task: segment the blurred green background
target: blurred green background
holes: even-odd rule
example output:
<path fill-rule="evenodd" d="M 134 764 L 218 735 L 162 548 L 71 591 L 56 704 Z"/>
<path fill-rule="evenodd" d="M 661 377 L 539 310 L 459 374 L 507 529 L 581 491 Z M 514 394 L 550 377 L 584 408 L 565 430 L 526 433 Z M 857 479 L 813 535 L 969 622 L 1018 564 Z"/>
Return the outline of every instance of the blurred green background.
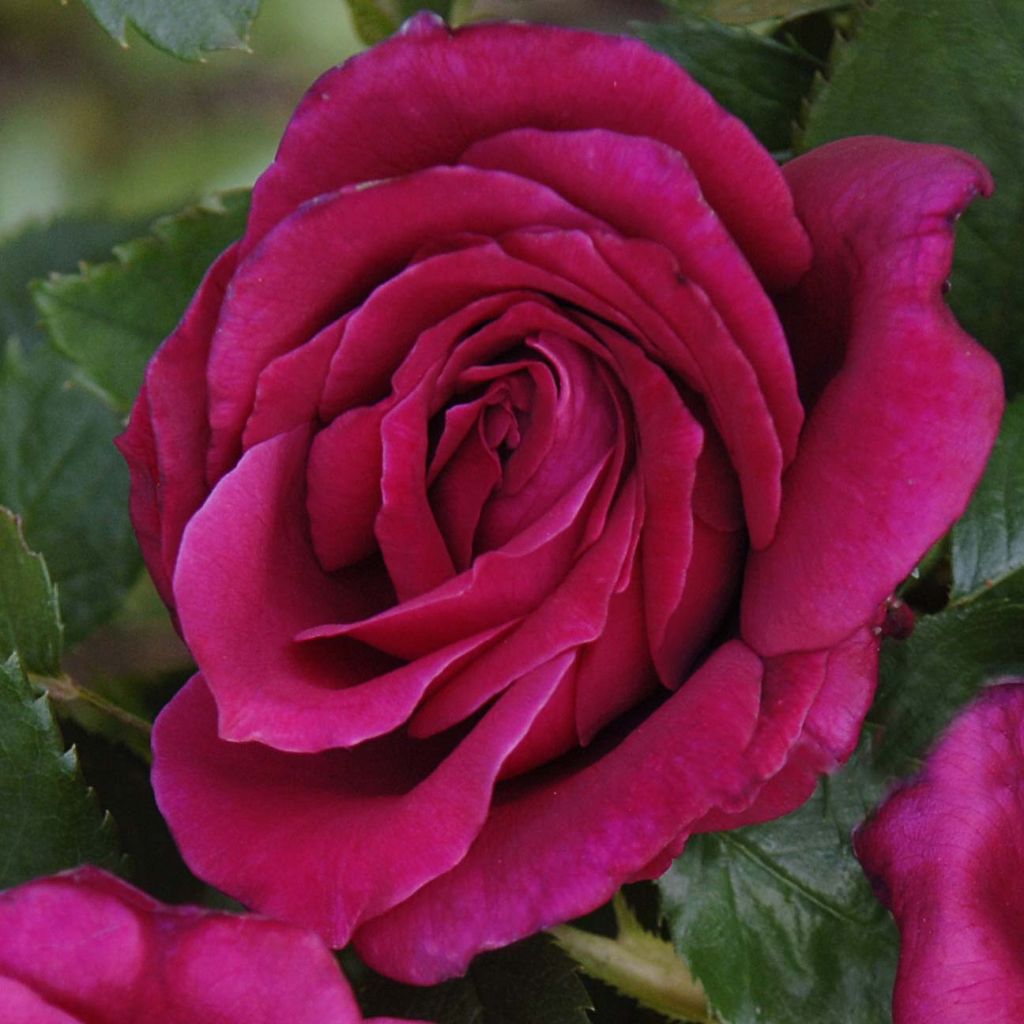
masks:
<path fill-rule="evenodd" d="M 213 190 L 250 183 L 269 161 L 292 108 L 318 73 L 359 49 L 343 0 L 267 0 L 248 41 L 253 52 L 214 52 L 202 63 L 185 63 L 158 51 L 133 32 L 129 34 L 129 48 L 122 48 L 103 31 L 79 0 L 0 0 L 0 234 L 7 234 L 26 221 L 71 208 L 138 214 L 165 212 Z"/>
<path fill-rule="evenodd" d="M 265 0 L 249 39 L 250 50 L 211 53 L 203 63 L 186 63 L 161 52 L 129 29 L 129 47 L 121 48 L 93 19 L 80 0 L 0 0 L 0 235 L 7 235 L 26 222 L 69 209 L 147 215 L 171 211 L 211 191 L 250 184 L 271 159 L 291 109 L 319 73 L 360 49 L 344 0 Z M 663 8 L 654 0 L 476 0 L 473 18 L 500 17 L 579 24 L 623 32 L 630 18 L 660 18 Z"/>

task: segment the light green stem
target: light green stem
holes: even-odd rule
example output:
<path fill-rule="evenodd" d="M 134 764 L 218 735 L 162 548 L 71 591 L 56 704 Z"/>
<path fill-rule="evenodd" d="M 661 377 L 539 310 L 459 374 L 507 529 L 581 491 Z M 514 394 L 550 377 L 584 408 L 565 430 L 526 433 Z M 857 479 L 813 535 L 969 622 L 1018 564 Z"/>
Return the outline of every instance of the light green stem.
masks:
<path fill-rule="evenodd" d="M 565 924 L 549 930 L 557 942 L 580 966 L 585 973 L 606 983 L 645 1006 L 673 1019 L 698 1024 L 718 1024 L 702 987 L 669 943 L 642 930 L 623 903 L 617 896 L 616 914 L 620 924 L 620 933 L 615 939 L 593 934 Z"/>
<path fill-rule="evenodd" d="M 143 734 L 148 740 L 152 728 L 149 722 L 117 705 L 93 690 L 76 683 L 66 673 L 56 677 L 31 674 L 30 679 L 37 685 L 43 688 L 54 702 L 69 703 L 75 701 L 81 701 L 110 716 L 125 725 Z"/>

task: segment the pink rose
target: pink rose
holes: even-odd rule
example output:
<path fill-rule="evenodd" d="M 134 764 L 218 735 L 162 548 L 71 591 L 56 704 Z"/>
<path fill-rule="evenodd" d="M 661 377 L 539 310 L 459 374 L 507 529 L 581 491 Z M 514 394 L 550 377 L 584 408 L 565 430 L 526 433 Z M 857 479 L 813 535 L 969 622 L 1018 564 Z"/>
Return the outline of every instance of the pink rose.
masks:
<path fill-rule="evenodd" d="M 82 868 L 0 893 L 0 1018 L 7 1024 L 259 1024 L 355 1024 L 364 1020 L 334 959 L 319 937 L 291 926 L 259 918 L 211 912 L 192 907 L 167 907 L 97 868 Z M 376 1024 L 389 1024 L 390 1019 L 376 1018 Z"/>
<path fill-rule="evenodd" d="M 925 769 L 895 792 L 855 835 L 855 849 L 880 898 L 894 913 L 901 932 L 901 952 L 893 1003 L 895 1024 L 1017 1024 L 1024 1019 L 1024 698 L 1024 680 L 990 688 L 956 720 L 926 760 Z"/>
<path fill-rule="evenodd" d="M 852 748 L 876 681 L 877 625 L 893 588 L 963 508 L 992 443 L 1003 400 L 995 362 L 956 326 L 940 295 L 951 262 L 954 217 L 991 182 L 979 162 L 959 151 L 874 138 L 846 140 L 778 168 L 753 137 L 668 59 L 631 40 L 530 25 L 484 25 L 454 32 L 421 15 L 399 36 L 323 76 L 303 100 L 255 193 L 246 237 L 217 260 L 178 329 L 155 355 L 122 445 L 133 472 L 133 517 L 151 571 L 201 669 L 156 724 L 154 780 L 159 803 L 195 872 L 259 911 L 310 927 L 397 978 L 426 983 L 463 971 L 472 955 L 593 909 L 625 881 L 659 875 L 692 833 L 770 818 L 795 808 Z"/>

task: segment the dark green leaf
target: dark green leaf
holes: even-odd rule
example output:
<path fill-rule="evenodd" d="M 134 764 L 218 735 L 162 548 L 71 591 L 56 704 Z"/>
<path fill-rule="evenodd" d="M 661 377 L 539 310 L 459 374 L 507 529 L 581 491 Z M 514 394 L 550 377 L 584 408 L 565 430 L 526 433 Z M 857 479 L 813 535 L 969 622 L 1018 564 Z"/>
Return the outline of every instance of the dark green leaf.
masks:
<path fill-rule="evenodd" d="M 151 234 L 115 248 L 116 260 L 84 268 L 80 275 L 56 275 L 34 287 L 34 297 L 55 345 L 78 365 L 86 379 L 119 411 L 127 411 L 138 390 L 146 363 L 160 342 L 174 329 L 206 270 L 219 253 L 243 233 L 248 207 L 248 193 L 235 192 L 156 222 Z"/>
<path fill-rule="evenodd" d="M 346 0 L 356 32 L 361 40 L 370 46 L 395 33 L 404 21 L 421 11 L 431 11 L 446 19 L 450 18 L 457 4 L 465 11 L 472 3 L 464 0 L 460 3 L 456 0 Z"/>
<path fill-rule="evenodd" d="M 228 49 L 245 49 L 249 28 L 260 8 L 260 0 L 83 0 L 100 24 L 119 42 L 126 46 L 126 30 L 129 23 L 154 45 L 182 59 L 199 59 L 203 52 Z"/>
<path fill-rule="evenodd" d="M 9 510 L 0 506 L 0 659 L 5 659 L 17 651 L 23 665 L 31 671 L 43 674 L 53 674 L 59 671 L 62 641 L 62 631 L 58 603 L 44 560 L 26 547 L 19 520 Z"/>
<path fill-rule="evenodd" d="M 981 483 L 965 514 L 952 531 L 953 604 L 962 604 L 981 596 L 992 593 L 1008 596 L 1012 593 L 1024 597 L 1024 396 L 1008 406 L 996 445 Z"/>
<path fill-rule="evenodd" d="M 664 912 L 675 944 L 703 984 L 717 1014 L 728 1024 L 882 1024 L 889 1021 L 891 990 L 897 958 L 897 938 L 894 923 L 874 897 L 852 853 L 849 835 L 882 793 L 881 780 L 872 769 L 864 752 L 858 752 L 843 771 L 822 781 L 812 799 L 796 813 L 767 824 L 724 833 L 695 836 L 660 883 Z"/>
<path fill-rule="evenodd" d="M 634 24 L 634 31 L 651 46 L 669 56 L 687 70 L 727 109 L 743 120 L 766 147 L 776 151 L 788 149 L 792 144 L 792 132 L 803 100 L 810 89 L 816 65 L 813 60 L 778 42 L 744 29 L 729 27 L 704 18 L 681 14 L 664 24 Z"/>
<path fill-rule="evenodd" d="M 34 877 L 52 873 L 86 862 L 116 870 L 119 860 L 112 821 L 103 813 L 82 779 L 74 749 L 65 750 L 46 697 L 34 694 L 15 657 L 0 665 L 0 852 L 0 889 L 15 885 Z"/>
<path fill-rule="evenodd" d="M 922 618 L 908 641 L 888 642 L 883 647 L 879 692 L 869 718 L 879 726 L 876 764 L 893 774 L 904 774 L 918 767 L 916 762 L 964 703 L 971 699 L 983 683 L 1004 674 L 1024 674 L 1024 601 L 995 597 Z"/>
<path fill-rule="evenodd" d="M 361 1005 L 368 1016 L 386 1015 L 427 1020 L 443 1024 L 589 1024 L 590 998 L 578 977 L 574 963 L 545 936 L 536 936 L 521 943 L 476 957 L 466 976 L 429 988 L 406 986 L 369 973 L 357 985 Z"/>
<path fill-rule="evenodd" d="M 788 20 L 818 11 L 833 9 L 849 5 L 850 0 L 669 0 L 672 5 L 683 11 L 714 19 L 722 23 L 749 24 L 776 19 Z"/>
<path fill-rule="evenodd" d="M 0 262 L 0 340 L 13 336 L 18 337 L 26 349 L 45 340 L 39 325 L 39 314 L 32 302 L 28 287 L 30 280 L 44 277 L 51 272 L 69 273 L 75 270 L 80 261 L 108 259 L 115 244 L 144 230 L 145 225 L 134 221 L 127 222 L 94 215 L 69 215 L 44 224 L 31 224 L 2 242 L 2 258 Z"/>
<path fill-rule="evenodd" d="M 398 29 L 398 20 L 377 0 L 346 0 L 357 35 L 366 45 L 372 45 L 392 35 Z"/>
<path fill-rule="evenodd" d="M 398 0 L 398 6 L 403 19 L 410 17 L 420 11 L 431 11 L 447 19 L 455 6 L 455 0 Z"/>
<path fill-rule="evenodd" d="M 138 573 L 141 562 L 127 515 L 128 473 L 111 440 L 121 429 L 120 418 L 73 380 L 73 367 L 45 345 L 26 355 L 12 339 L 0 355 L 0 502 L 21 515 L 28 544 L 43 554 L 58 589 L 68 640 L 77 640 L 114 611 Z"/>
<path fill-rule="evenodd" d="M 974 4 L 958 0 L 879 0 L 864 8 L 853 40 L 836 47 L 827 85 L 819 90 L 810 110 L 801 148 L 809 148 L 845 136 L 867 133 L 886 134 L 911 140 L 947 143 L 981 156 L 993 172 L 999 188 L 992 199 L 974 204 L 961 221 L 950 303 L 964 326 L 1002 360 L 1011 394 L 1024 387 L 1024 306 L 1020 299 L 1020 241 L 1024 231 L 1024 103 L 1024 5 L 1018 0 L 986 0 Z"/>
<path fill-rule="evenodd" d="M 158 899 L 173 903 L 196 903 L 205 898 L 207 888 L 192 875 L 184 864 L 166 825 L 158 810 L 150 783 L 148 766 L 121 743 L 116 743 L 78 726 L 74 721 L 62 716 L 61 728 L 66 738 L 74 743 L 84 776 L 95 791 L 103 807 L 108 809 L 116 822 L 119 845 L 131 867 L 131 881 Z"/>

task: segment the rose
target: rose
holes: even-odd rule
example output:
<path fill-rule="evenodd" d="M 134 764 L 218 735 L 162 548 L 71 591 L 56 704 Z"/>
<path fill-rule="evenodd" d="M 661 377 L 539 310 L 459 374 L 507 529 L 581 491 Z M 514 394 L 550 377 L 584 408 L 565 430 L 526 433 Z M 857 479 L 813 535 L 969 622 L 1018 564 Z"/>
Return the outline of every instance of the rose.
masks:
<path fill-rule="evenodd" d="M 1024 1018 L 1024 966 L 1020 960 L 1024 939 L 1024 822 L 1020 811 L 1024 797 L 1024 680 L 992 687 L 960 714 L 928 757 L 920 774 L 904 783 L 856 833 L 855 849 L 881 900 L 893 911 L 901 932 L 901 953 L 893 1000 L 894 1024 L 919 1024 L 940 1020 L 953 1024 L 1015 1024 Z"/>
<path fill-rule="evenodd" d="M 153 1024 L 280 1024 L 356 1024 L 363 1019 L 347 984 L 329 950 L 316 935 L 278 922 L 187 907 L 167 907 L 97 868 L 84 868 L 31 882 L 0 894 L 0 1017 L 8 1024 L 138 1024 L 142 1019 Z M 375 1024 L 403 1024 L 393 1019 L 377 1018 Z"/>
<path fill-rule="evenodd" d="M 148 565 L 201 669 L 156 723 L 154 781 L 159 803 L 193 871 L 251 906 L 355 946 L 380 971 L 424 983 L 461 971 L 473 954 L 590 910 L 628 880 L 657 876 L 693 833 L 766 819 L 793 809 L 852 748 L 875 683 L 878 624 L 892 589 L 963 508 L 993 440 L 1002 400 L 995 363 L 958 328 L 941 300 L 958 212 L 991 182 L 976 160 L 948 148 L 852 139 L 801 157 L 781 173 L 765 151 L 674 64 L 634 41 L 529 25 L 477 26 L 455 32 L 420 16 L 398 37 L 320 78 L 297 110 L 272 166 L 257 183 L 246 237 L 216 261 L 178 329 L 155 355 L 122 445 L 133 472 L 133 516 Z"/>

